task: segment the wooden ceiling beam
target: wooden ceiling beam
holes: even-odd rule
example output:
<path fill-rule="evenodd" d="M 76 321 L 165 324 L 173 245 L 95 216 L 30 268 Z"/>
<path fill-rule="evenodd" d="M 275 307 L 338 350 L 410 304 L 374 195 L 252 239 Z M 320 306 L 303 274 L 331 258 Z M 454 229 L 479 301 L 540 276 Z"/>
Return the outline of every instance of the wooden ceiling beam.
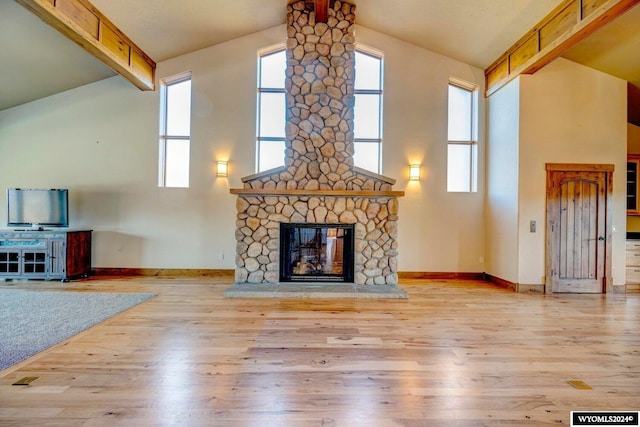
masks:
<path fill-rule="evenodd" d="M 327 23 L 328 17 L 329 4 L 329 0 L 314 0 L 314 4 L 315 16 L 316 22 L 320 22 Z"/>
<path fill-rule="evenodd" d="M 155 90 L 155 62 L 123 33 L 104 15 L 87 0 L 15 0 L 20 4 L 67 37 L 78 44 L 99 60 L 142 90 Z"/>
<path fill-rule="evenodd" d="M 581 41 L 638 4 L 640 0 L 565 0 L 485 70 L 485 78 L 486 96 L 490 95 L 521 74 L 532 74 L 562 55 Z"/>

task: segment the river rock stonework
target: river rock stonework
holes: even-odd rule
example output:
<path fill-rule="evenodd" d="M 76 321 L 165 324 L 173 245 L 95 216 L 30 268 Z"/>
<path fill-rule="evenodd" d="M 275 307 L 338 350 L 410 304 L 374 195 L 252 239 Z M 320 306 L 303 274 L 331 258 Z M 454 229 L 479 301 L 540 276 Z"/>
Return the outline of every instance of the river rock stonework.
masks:
<path fill-rule="evenodd" d="M 237 195 L 236 248 L 236 283 L 278 283 L 280 268 L 280 223 L 354 224 L 355 233 L 354 260 L 354 283 L 362 285 L 397 285 L 397 273 L 398 197 L 404 193 L 391 191 L 396 180 L 353 166 L 354 145 L 353 140 L 355 57 L 354 37 L 355 5 L 337 0 L 330 1 L 327 23 L 315 22 L 315 12 L 307 8 L 307 1 L 297 0 L 287 6 L 286 71 L 286 140 L 284 166 L 243 178 L 243 189 L 231 191 Z"/>
<path fill-rule="evenodd" d="M 355 231 L 354 262 L 354 284 L 373 285 L 398 284 L 397 265 L 398 246 L 397 239 L 398 201 L 396 197 L 375 196 L 371 197 L 348 197 L 313 194 L 300 196 L 286 195 L 272 196 L 255 194 L 239 196 L 236 205 L 237 210 L 236 233 L 236 283 L 277 283 L 279 279 L 280 253 L 280 223 L 354 224 Z"/>

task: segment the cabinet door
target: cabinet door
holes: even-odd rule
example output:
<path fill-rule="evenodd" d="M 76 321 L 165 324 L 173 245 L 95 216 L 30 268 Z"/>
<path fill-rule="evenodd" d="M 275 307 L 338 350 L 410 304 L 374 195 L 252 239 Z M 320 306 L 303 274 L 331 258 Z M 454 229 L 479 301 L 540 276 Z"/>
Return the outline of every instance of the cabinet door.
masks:
<path fill-rule="evenodd" d="M 28 250 L 24 250 L 22 253 L 22 272 L 24 276 L 45 277 L 48 271 L 47 266 L 47 251 L 45 250 L 34 251 Z"/>
<path fill-rule="evenodd" d="M 52 239 L 49 243 L 49 276 L 52 278 L 66 278 L 66 273 L 65 269 L 66 265 L 65 258 L 65 243 L 64 239 Z"/>
<path fill-rule="evenodd" d="M 0 276 L 7 275 L 16 275 L 20 274 L 20 251 L 10 250 L 0 250 Z"/>

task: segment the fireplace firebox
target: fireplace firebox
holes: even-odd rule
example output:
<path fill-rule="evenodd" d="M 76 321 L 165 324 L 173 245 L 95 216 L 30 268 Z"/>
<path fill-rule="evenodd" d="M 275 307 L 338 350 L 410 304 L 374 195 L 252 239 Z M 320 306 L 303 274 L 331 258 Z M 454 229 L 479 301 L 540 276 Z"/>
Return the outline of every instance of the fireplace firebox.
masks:
<path fill-rule="evenodd" d="M 297 223 L 281 223 L 280 232 L 280 281 L 285 282 L 318 281 L 343 282 L 349 283 L 354 281 L 354 224 L 319 224 Z"/>

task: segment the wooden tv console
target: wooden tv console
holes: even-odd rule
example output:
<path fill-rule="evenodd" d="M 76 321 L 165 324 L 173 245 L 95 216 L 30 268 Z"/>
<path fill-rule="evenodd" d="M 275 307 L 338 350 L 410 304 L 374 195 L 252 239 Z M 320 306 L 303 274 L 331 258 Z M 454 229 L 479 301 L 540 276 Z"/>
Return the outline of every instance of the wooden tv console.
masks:
<path fill-rule="evenodd" d="M 91 236 L 92 230 L 41 230 L 0 230 L 0 279 L 38 279 L 67 281 L 74 278 L 87 277 L 91 271 Z"/>

